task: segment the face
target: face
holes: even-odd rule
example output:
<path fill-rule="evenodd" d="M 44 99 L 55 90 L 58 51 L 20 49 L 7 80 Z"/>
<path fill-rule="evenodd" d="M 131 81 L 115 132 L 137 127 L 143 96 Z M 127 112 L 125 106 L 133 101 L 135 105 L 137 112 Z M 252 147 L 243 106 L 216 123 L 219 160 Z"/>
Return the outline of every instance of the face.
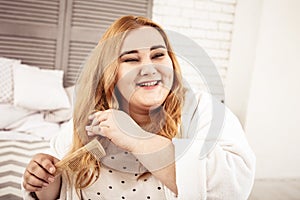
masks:
<path fill-rule="evenodd" d="M 169 57 L 165 42 L 159 32 L 154 27 L 142 27 L 142 28 L 131 30 L 126 36 L 121 47 L 119 62 L 118 81 L 117 86 L 123 98 L 122 104 L 127 103 L 130 108 L 146 110 L 155 109 L 163 103 L 169 93 L 173 83 L 173 67 L 171 58 Z"/>

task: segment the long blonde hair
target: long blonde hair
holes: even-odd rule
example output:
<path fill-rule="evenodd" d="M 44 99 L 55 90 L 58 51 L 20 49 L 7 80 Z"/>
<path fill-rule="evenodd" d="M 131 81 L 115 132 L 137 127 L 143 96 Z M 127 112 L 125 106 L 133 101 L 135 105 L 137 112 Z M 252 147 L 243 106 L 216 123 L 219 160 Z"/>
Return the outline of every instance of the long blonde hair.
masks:
<path fill-rule="evenodd" d="M 86 144 L 89 140 L 85 128 L 88 123 L 88 116 L 95 110 L 119 109 L 119 105 L 114 91 L 117 81 L 117 76 L 119 64 L 119 52 L 123 41 L 126 36 L 126 32 L 133 29 L 139 28 L 143 26 L 148 26 L 156 28 L 162 36 L 165 42 L 168 53 L 172 61 L 174 70 L 174 79 L 172 88 L 163 105 L 160 113 L 159 132 L 156 133 L 171 139 L 177 135 L 180 122 L 184 91 L 182 84 L 181 72 L 179 65 L 170 45 L 170 43 L 164 31 L 159 25 L 148 19 L 143 17 L 128 16 L 124 16 L 115 21 L 106 31 L 85 64 L 76 85 L 76 96 L 74 108 L 74 114 L 73 118 L 74 126 L 73 142 L 69 154 L 75 151 Z M 90 154 L 86 154 L 82 158 L 76 174 L 72 174 L 74 183 L 76 189 L 82 189 L 91 185 L 94 179 L 100 172 L 100 162 L 94 160 Z"/>

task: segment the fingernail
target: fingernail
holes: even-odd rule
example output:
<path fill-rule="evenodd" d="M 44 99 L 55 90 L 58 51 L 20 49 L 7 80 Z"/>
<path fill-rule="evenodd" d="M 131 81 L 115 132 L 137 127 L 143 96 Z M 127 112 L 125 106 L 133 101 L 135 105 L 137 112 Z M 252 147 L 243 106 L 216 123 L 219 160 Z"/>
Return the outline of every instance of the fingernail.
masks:
<path fill-rule="evenodd" d="M 50 177 L 48 179 L 49 182 L 54 182 L 54 178 Z"/>
<path fill-rule="evenodd" d="M 92 132 L 88 131 L 87 134 L 89 136 L 93 136 L 94 134 Z"/>
<path fill-rule="evenodd" d="M 43 183 L 43 186 L 46 187 L 50 184 L 47 183 Z"/>
<path fill-rule="evenodd" d="M 55 172 L 55 168 L 54 167 L 50 167 L 49 171 L 50 173 L 54 173 Z"/>
<path fill-rule="evenodd" d="M 90 130 L 91 128 L 91 126 L 86 126 L 85 128 L 86 130 Z"/>
<path fill-rule="evenodd" d="M 89 114 L 88 119 L 90 119 L 90 120 L 94 118 L 94 115 L 90 115 Z"/>

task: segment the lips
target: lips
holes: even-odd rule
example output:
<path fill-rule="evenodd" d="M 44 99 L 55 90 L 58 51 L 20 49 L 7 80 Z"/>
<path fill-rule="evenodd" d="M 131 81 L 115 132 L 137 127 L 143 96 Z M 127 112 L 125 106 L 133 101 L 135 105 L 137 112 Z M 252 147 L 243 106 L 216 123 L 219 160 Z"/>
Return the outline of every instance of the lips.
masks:
<path fill-rule="evenodd" d="M 152 87 L 157 85 L 162 81 L 158 80 L 153 80 L 155 81 L 147 81 L 138 83 L 135 85 L 142 87 Z"/>

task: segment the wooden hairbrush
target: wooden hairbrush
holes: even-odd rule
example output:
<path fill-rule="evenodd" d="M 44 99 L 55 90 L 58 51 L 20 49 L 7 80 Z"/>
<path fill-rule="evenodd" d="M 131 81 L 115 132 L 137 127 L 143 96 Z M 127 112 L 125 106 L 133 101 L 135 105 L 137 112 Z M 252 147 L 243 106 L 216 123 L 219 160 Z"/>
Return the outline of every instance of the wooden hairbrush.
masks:
<path fill-rule="evenodd" d="M 67 156 L 60 161 L 55 164 L 55 166 L 57 169 L 56 173 L 59 173 L 63 171 L 64 170 L 72 171 L 76 171 L 77 168 L 81 158 L 84 154 L 89 153 L 93 156 L 94 159 L 100 161 L 100 159 L 106 155 L 105 151 L 103 147 L 100 142 L 96 139 L 93 139 L 92 141 L 88 143 L 84 146 L 80 148 L 71 154 Z"/>

